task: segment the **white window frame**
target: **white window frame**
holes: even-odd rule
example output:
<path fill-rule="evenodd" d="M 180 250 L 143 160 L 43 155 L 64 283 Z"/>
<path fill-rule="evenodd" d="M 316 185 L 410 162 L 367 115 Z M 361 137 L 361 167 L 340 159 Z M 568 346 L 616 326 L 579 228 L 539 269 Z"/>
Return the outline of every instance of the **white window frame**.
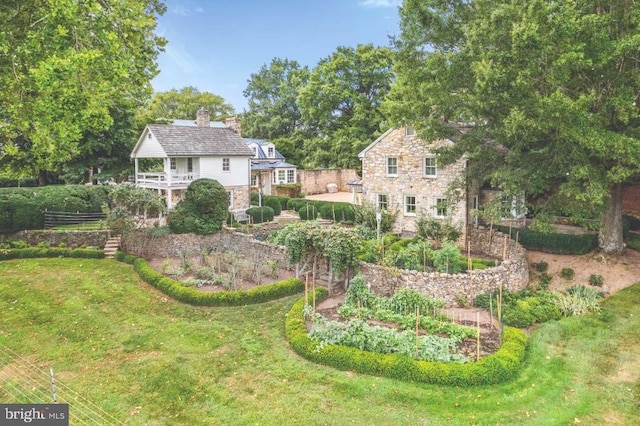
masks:
<path fill-rule="evenodd" d="M 389 203 L 389 199 L 388 194 L 378 194 L 377 197 L 377 206 L 378 210 L 383 211 L 387 211 L 388 209 Z"/>
<path fill-rule="evenodd" d="M 230 158 L 226 157 L 224 158 L 222 158 L 222 171 L 225 172 L 230 172 Z"/>
<path fill-rule="evenodd" d="M 404 195 L 404 215 L 407 216 L 416 216 L 417 212 L 417 197 L 414 195 Z M 411 204 L 409 201 L 410 197 L 411 199 L 412 197 L 413 201 Z"/>
<path fill-rule="evenodd" d="M 271 146 L 270 145 L 267 149 L 268 153 L 268 155 L 267 153 L 268 158 L 274 158 L 275 148 Z"/>
<path fill-rule="evenodd" d="M 433 178 L 437 177 L 437 161 L 435 157 L 433 156 L 428 156 L 423 158 L 423 176 L 429 178 Z M 433 164 L 427 164 L 427 162 L 431 163 Z"/>
<path fill-rule="evenodd" d="M 446 218 L 448 215 L 447 206 L 446 206 L 447 200 L 446 198 L 438 197 L 435 198 L 434 209 L 435 211 L 434 216 L 438 218 Z M 443 204 L 444 202 L 445 206 L 445 207 L 439 207 L 439 205 Z"/>
<path fill-rule="evenodd" d="M 175 158 L 170 158 L 170 170 L 172 171 L 176 171 L 177 169 L 177 159 Z"/>
<path fill-rule="evenodd" d="M 193 173 L 193 158 L 189 157 L 187 159 L 187 172 L 189 173 Z"/>
<path fill-rule="evenodd" d="M 289 183 L 295 183 L 295 170 L 292 169 L 288 169 L 286 175 L 286 182 Z"/>
<path fill-rule="evenodd" d="M 281 169 L 278 169 L 274 174 L 275 183 L 278 184 L 282 184 L 286 183 L 286 175 L 285 170 Z"/>
<path fill-rule="evenodd" d="M 386 171 L 386 176 L 398 176 L 398 157 L 386 157 L 385 165 Z M 392 168 L 395 168 L 395 173 L 391 172 Z M 393 162 L 396 164 L 391 164 Z"/>

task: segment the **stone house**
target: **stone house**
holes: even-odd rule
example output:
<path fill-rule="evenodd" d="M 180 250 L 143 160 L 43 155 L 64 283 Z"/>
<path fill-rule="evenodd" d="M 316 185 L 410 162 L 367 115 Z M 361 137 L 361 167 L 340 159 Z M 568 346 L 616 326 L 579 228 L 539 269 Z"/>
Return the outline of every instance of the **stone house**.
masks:
<path fill-rule="evenodd" d="M 380 210 L 397 211 L 398 214 L 393 233 L 416 233 L 416 219 L 422 215 L 441 220 L 446 220 L 460 226 L 465 233 L 466 224 L 472 220 L 469 213 L 471 209 L 478 207 L 478 197 L 476 191 L 470 191 L 466 179 L 467 158 L 461 158 L 454 163 L 443 167 L 438 166 L 435 153 L 436 148 L 451 145 L 451 140 L 442 140 L 426 142 L 418 138 L 412 126 L 395 129 L 389 129 L 357 155 L 362 163 L 362 199 L 368 201 Z"/>

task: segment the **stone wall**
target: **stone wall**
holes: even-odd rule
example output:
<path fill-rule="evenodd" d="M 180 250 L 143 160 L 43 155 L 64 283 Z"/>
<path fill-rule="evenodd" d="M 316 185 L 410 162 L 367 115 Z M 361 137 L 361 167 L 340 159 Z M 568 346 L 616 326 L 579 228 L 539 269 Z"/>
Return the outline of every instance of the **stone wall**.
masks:
<path fill-rule="evenodd" d="M 505 239 L 501 233 L 495 233 L 491 236 L 488 230 L 472 230 L 470 234 L 472 243 L 471 250 L 476 253 L 481 252 L 501 259 L 506 252 L 506 258 L 496 267 L 483 270 L 475 270 L 453 275 L 441 273 L 428 273 L 406 270 L 392 271 L 388 268 L 376 265 L 360 262 L 360 269 L 372 291 L 378 295 L 389 296 L 403 288 L 409 288 L 417 290 L 426 296 L 444 300 L 447 306 L 456 306 L 461 300 L 468 304 L 472 302 L 476 296 L 496 290 L 502 285 L 503 289 L 517 291 L 525 288 L 529 281 L 528 262 L 526 256 L 526 250 L 519 244 L 510 239 Z"/>
<path fill-rule="evenodd" d="M 356 169 L 320 169 L 318 170 L 297 170 L 297 177 L 301 187 L 300 191 L 307 195 L 327 193 L 327 185 L 331 183 L 336 184 L 339 192 L 351 192 L 351 189 L 346 185 L 351 181 L 359 179 Z"/>
<path fill-rule="evenodd" d="M 100 248 L 104 248 L 110 235 L 110 230 L 98 231 L 72 231 L 44 230 L 28 230 L 17 232 L 8 238 L 26 241 L 29 245 L 34 246 L 41 242 L 47 242 L 53 247 L 59 246 L 62 243 L 71 248 L 83 246 Z"/>

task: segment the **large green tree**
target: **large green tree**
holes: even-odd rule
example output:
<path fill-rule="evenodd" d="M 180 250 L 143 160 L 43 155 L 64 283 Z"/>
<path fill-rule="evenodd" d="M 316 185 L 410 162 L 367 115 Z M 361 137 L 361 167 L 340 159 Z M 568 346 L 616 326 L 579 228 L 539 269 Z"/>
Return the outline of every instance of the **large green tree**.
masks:
<path fill-rule="evenodd" d="M 234 108 L 229 104 L 225 103 L 224 97 L 208 92 L 202 92 L 192 86 L 187 86 L 178 90 L 174 89 L 164 92 L 155 93 L 151 101 L 142 109 L 141 118 L 145 124 L 156 122 L 162 122 L 169 121 L 173 119 L 180 119 L 195 120 L 198 109 L 203 108 L 208 110 L 212 120 L 218 120 L 226 118 L 234 114 Z"/>
<path fill-rule="evenodd" d="M 453 137 L 458 141 L 449 158 L 465 153 L 476 160 L 494 183 L 509 192 L 526 192 L 529 196 L 561 199 L 570 210 L 578 204 L 584 210 L 595 208 L 602 216 L 600 247 L 607 252 L 621 252 L 622 247 L 621 185 L 640 174 L 640 55 L 640 5 L 632 0 L 590 0 L 568 1 L 528 0 L 405 0 L 400 9 L 402 34 L 396 41 L 397 53 L 395 67 L 397 82 L 385 106 L 393 122 L 413 124 L 424 138 Z"/>
<path fill-rule="evenodd" d="M 389 90 L 393 78 L 392 69 L 392 51 L 386 47 L 376 47 L 369 44 L 353 47 L 338 47 L 335 53 L 321 60 L 311 72 L 309 83 L 300 89 L 298 100 L 304 126 L 311 131 L 315 137 L 306 148 L 310 155 L 308 162 L 310 166 L 341 167 L 360 167 L 357 154 L 380 134 L 380 125 L 383 119 L 379 106 Z"/>
<path fill-rule="evenodd" d="M 88 136 L 102 134 L 114 125 L 113 111 L 125 102 L 142 103 L 151 93 L 150 81 L 157 73 L 156 59 L 166 40 L 155 35 L 156 17 L 166 9 L 160 0 L 103 1 L 99 0 L 5 0 L 0 5 L 0 123 L 0 167 L 20 168 L 42 177 L 50 170 L 58 170 L 66 163 L 75 159 L 83 150 L 82 143 L 94 144 Z M 85 155 L 92 149 L 84 149 Z"/>

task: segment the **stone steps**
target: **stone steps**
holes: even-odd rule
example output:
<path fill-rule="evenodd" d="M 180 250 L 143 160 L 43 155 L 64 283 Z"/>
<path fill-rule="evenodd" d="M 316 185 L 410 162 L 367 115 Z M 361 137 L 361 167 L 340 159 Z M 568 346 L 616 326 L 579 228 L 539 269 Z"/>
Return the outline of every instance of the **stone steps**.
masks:
<path fill-rule="evenodd" d="M 120 248 L 121 242 L 121 236 L 117 235 L 119 236 L 112 236 L 107 242 L 103 250 L 104 254 L 105 254 L 105 258 L 114 258 L 116 252 Z"/>

